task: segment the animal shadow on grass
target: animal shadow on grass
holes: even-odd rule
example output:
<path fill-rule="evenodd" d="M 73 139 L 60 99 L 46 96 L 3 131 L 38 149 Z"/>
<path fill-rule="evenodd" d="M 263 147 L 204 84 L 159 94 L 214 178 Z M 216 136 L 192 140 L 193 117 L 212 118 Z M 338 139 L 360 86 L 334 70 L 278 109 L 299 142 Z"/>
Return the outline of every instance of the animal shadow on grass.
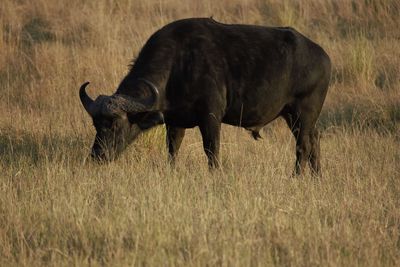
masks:
<path fill-rule="evenodd" d="M 13 129 L 2 129 L 0 132 L 0 158 L 2 166 L 9 166 L 14 164 L 23 162 L 29 165 L 37 165 L 43 162 L 48 161 L 53 162 L 63 160 L 77 160 L 83 158 L 85 150 L 83 149 L 86 145 L 81 138 L 77 138 L 73 136 L 69 137 L 62 137 L 52 134 L 35 134 L 31 132 L 23 131 L 16 131 Z"/>

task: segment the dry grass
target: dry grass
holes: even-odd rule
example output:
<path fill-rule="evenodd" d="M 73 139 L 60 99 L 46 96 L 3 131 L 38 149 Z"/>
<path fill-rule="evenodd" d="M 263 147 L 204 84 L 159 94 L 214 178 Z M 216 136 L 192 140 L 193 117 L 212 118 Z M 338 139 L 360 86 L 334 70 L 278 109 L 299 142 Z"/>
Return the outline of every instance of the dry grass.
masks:
<path fill-rule="evenodd" d="M 400 57 L 399 2 L 388 0 L 354 1 L 340 0 L 280 1 L 276 0 L 216 1 L 153 0 L 123 1 L 49 1 L 1 0 L 0 5 L 0 179 L 0 265 L 53 266 L 89 265 L 215 266 L 400 266 Z M 84 164 L 95 132 L 79 101 L 78 88 L 82 81 L 92 81 L 91 94 L 112 93 L 127 70 L 127 66 L 151 33 L 166 23 L 180 18 L 212 15 L 221 22 L 293 26 L 322 45 L 331 57 L 334 65 L 332 83 L 319 124 L 324 131 L 322 142 L 323 179 L 315 180 L 308 176 L 298 179 L 289 179 L 294 163 L 294 143 L 290 133 L 282 121 L 275 122 L 266 128 L 263 141 L 254 142 L 244 130 L 227 126 L 222 129 L 222 170 L 209 173 L 197 129 L 189 130 L 174 170 L 167 165 L 163 128 L 159 127 L 142 136 L 119 160 L 106 166 Z"/>

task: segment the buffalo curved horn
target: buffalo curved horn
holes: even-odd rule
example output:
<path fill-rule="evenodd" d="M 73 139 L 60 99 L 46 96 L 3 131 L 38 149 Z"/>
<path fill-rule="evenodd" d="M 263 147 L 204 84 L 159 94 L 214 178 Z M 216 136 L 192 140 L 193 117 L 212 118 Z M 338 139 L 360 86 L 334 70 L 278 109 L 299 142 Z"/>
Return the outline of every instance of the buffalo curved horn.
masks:
<path fill-rule="evenodd" d="M 94 115 L 94 104 L 93 106 L 94 101 L 88 96 L 85 90 L 89 82 L 85 82 L 85 83 L 81 85 L 79 92 L 80 99 L 86 111 L 93 117 Z"/>
<path fill-rule="evenodd" d="M 157 88 L 153 83 L 148 80 L 143 78 L 139 78 L 138 81 L 140 81 L 144 83 L 151 89 L 151 93 L 152 95 L 151 99 L 146 99 L 144 104 L 150 109 L 151 109 L 155 106 L 158 101 L 159 97 L 159 92 Z"/>
<path fill-rule="evenodd" d="M 113 113 L 114 113 L 118 112 L 118 110 L 122 110 L 128 113 L 138 113 L 143 112 L 148 110 L 147 106 L 139 102 L 132 97 L 126 95 L 120 94 L 116 94 L 112 96 L 111 95 L 111 100 L 110 100 L 108 105 L 105 107 L 108 112 Z"/>

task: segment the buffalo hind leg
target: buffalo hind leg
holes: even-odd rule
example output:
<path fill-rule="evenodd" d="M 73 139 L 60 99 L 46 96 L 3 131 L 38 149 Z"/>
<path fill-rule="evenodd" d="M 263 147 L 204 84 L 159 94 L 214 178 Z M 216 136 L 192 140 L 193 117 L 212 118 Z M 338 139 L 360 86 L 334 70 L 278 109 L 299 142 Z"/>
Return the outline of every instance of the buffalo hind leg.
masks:
<path fill-rule="evenodd" d="M 170 164 L 174 164 L 176 156 L 181 144 L 185 134 L 185 130 L 184 128 L 180 128 L 174 127 L 167 125 L 166 128 L 166 138 L 168 150 L 169 155 L 168 156 Z"/>
<path fill-rule="evenodd" d="M 311 154 L 311 146 L 310 135 L 306 133 L 302 133 L 300 129 L 300 133 L 299 136 L 296 141 L 296 160 L 295 171 L 296 175 L 302 175 L 304 172 L 306 166 Z"/>
<path fill-rule="evenodd" d="M 305 90 L 303 96 L 294 100 L 292 104 L 288 105 L 282 110 L 281 115 L 284 117 L 296 140 L 296 165 L 295 172 L 298 176 L 303 173 L 308 162 L 314 175 L 321 176 L 320 153 L 320 139 L 318 130 L 316 128 L 316 123 L 320 114 L 326 95 L 329 82 L 330 71 L 327 71 L 315 86 L 309 88 L 309 90 Z"/>
<path fill-rule="evenodd" d="M 319 155 L 320 157 L 319 146 L 319 139 L 317 130 L 315 128 L 315 124 L 317 116 L 313 116 L 313 113 L 308 114 L 297 110 L 286 109 L 282 115 L 286 121 L 294 136 L 296 140 L 296 159 L 294 175 L 303 175 L 305 168 L 309 163 L 313 173 L 320 174 L 320 163 Z"/>
<path fill-rule="evenodd" d="M 210 168 L 219 168 L 219 163 L 218 159 L 219 157 L 220 139 L 221 121 L 217 119 L 213 113 L 209 113 L 203 121 L 199 126 L 201 133 L 203 141 L 203 147 L 208 159 L 208 164 Z"/>
<path fill-rule="evenodd" d="M 314 128 L 314 130 L 311 134 L 311 152 L 309 160 L 310 162 L 310 167 L 313 174 L 320 177 L 322 175 L 321 173 L 320 154 L 320 135 L 318 130 Z"/>

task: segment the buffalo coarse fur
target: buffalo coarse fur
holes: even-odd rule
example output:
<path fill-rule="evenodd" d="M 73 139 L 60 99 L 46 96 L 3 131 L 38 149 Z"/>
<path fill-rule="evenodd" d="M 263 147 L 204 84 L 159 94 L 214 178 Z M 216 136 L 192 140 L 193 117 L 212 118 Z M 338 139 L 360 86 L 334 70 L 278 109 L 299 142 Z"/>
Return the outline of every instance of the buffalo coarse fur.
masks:
<path fill-rule="evenodd" d="M 100 96 L 94 101 L 86 93 L 85 89 L 88 83 L 81 85 L 80 98 L 85 108 L 92 117 L 97 132 L 92 150 L 92 157 L 101 161 L 115 159 L 139 133 L 156 125 L 165 123 L 167 131 L 167 143 L 170 161 L 174 161 L 187 128 L 198 126 L 201 132 L 204 150 L 210 167 L 218 167 L 221 123 L 243 127 L 251 131 L 255 139 L 260 137 L 259 132 L 261 128 L 278 117 L 284 117 L 296 140 L 296 155 L 295 174 L 302 174 L 308 162 L 313 173 L 321 174 L 319 135 L 315 125 L 326 97 L 331 71 L 330 59 L 321 47 L 292 28 L 284 27 L 267 27 L 251 25 L 223 24 L 207 18 L 192 18 L 172 22 L 154 33 L 145 44 L 128 74 L 122 81 L 114 94 L 110 96 Z"/>

